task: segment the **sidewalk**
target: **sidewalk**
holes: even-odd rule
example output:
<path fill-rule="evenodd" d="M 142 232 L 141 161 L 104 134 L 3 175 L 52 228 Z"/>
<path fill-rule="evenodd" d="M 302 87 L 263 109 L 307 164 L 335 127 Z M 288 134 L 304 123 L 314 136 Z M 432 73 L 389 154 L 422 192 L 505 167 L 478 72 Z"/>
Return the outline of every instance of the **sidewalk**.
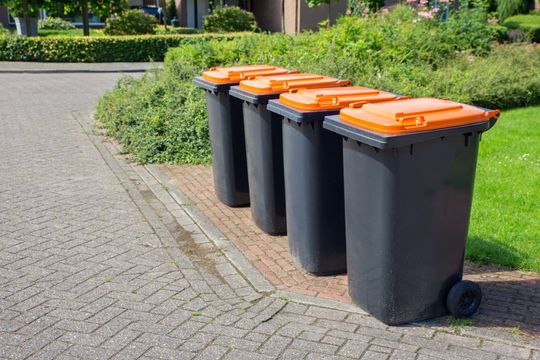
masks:
<path fill-rule="evenodd" d="M 55 63 L 33 62 L 0 62 L 0 74 L 3 73 L 123 73 L 144 72 L 151 69 L 163 67 L 163 63 L 159 62 L 131 63 Z"/>
<path fill-rule="evenodd" d="M 297 267 L 288 254 L 286 236 L 269 236 L 258 229 L 251 219 L 250 208 L 230 208 L 218 201 L 213 191 L 212 171 L 210 166 L 176 165 L 162 165 L 158 167 L 190 201 L 197 208 L 236 246 L 266 279 L 278 290 L 325 299 L 329 299 L 348 304 L 351 300 L 347 293 L 347 275 L 318 277 L 306 273 Z M 540 278 L 537 273 L 531 272 L 512 271 L 499 267 L 467 263 L 465 269 L 466 278 L 477 282 L 481 285 L 484 295 L 484 301 L 478 314 L 473 317 L 473 327 L 481 333 L 486 329 L 521 335 L 540 345 Z"/>

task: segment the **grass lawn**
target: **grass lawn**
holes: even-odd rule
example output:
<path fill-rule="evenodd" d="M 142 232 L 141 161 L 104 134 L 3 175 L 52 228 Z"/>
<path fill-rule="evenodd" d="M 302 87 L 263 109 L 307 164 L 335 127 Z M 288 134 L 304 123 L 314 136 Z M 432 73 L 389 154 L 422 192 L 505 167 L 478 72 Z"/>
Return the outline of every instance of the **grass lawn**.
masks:
<path fill-rule="evenodd" d="M 57 36 L 83 36 L 83 30 L 81 29 L 75 29 L 71 30 L 39 30 L 38 33 L 40 37 Z M 90 36 L 104 36 L 103 29 L 90 29 Z"/>
<path fill-rule="evenodd" d="M 525 270 L 540 271 L 540 106 L 524 108 L 504 112 L 495 127 L 483 135 L 478 162 L 467 253 L 467 258 L 474 261 L 502 264 Z"/>

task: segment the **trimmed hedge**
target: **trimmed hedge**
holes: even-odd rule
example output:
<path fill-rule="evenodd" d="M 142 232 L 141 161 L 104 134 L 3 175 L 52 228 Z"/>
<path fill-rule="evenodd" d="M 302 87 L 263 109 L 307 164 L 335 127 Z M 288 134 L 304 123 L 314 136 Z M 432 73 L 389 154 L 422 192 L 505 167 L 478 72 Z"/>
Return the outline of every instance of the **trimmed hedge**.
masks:
<path fill-rule="evenodd" d="M 186 44 L 203 42 L 212 39 L 230 39 L 245 35 L 241 34 L 231 33 L 229 34 L 174 35 L 115 36 L 99 37 L 48 37 L 44 38 L 34 37 L 24 37 L 14 36 L 0 37 L 0 61 L 28 61 L 51 62 L 125 62 L 162 61 L 169 47 L 175 47 Z"/>
<path fill-rule="evenodd" d="M 540 41 L 540 13 L 532 13 L 534 14 L 522 15 L 518 15 L 507 18 L 504 22 L 503 25 L 511 29 L 518 29 L 522 31 L 530 37 L 532 41 Z"/>

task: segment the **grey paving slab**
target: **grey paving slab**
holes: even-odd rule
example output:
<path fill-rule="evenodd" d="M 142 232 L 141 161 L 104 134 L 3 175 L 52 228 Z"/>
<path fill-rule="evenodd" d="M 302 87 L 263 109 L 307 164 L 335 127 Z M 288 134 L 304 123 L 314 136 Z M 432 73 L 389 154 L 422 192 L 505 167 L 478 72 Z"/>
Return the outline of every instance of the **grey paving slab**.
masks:
<path fill-rule="evenodd" d="M 491 336 L 461 335 L 450 328 L 421 326 L 391 328 L 348 306 L 334 306 L 309 299 L 279 296 L 259 278 L 255 285 L 239 270 L 250 271 L 250 267 L 229 244 L 214 242 L 216 234 L 197 221 L 197 215 L 183 207 L 173 193 L 166 191 L 154 174 L 125 160 L 114 143 L 103 137 L 96 129 L 90 115 L 100 94 L 111 87 L 121 75 L 116 73 L 67 74 L 0 74 L 0 232 L 0 358 L 70 359 L 74 358 L 119 359 L 155 358 L 200 359 L 321 359 L 344 358 L 387 359 L 472 358 L 503 359 L 510 356 L 526 360 L 539 358 L 538 348 L 524 340 L 509 341 Z"/>

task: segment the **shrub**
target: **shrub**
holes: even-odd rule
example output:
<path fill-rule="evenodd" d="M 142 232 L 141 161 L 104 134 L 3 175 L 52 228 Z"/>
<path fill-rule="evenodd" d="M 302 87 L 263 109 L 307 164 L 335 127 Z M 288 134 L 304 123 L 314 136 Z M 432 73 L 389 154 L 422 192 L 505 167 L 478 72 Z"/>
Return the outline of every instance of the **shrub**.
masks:
<path fill-rule="evenodd" d="M 52 62 L 123 62 L 162 61 L 168 49 L 182 44 L 196 42 L 203 42 L 213 39 L 225 39 L 242 35 L 236 34 L 213 35 L 163 35 L 141 36 L 114 36 L 92 37 L 52 37 L 37 38 L 9 36 L 0 38 L 0 61 L 29 61 Z"/>
<path fill-rule="evenodd" d="M 45 19 L 40 19 L 38 25 L 39 29 L 48 30 L 71 30 L 76 28 L 74 24 L 68 21 L 64 20 L 60 18 L 52 17 L 48 17 Z"/>
<path fill-rule="evenodd" d="M 120 81 L 115 89 L 105 94 L 98 104 L 96 117 L 101 120 L 110 135 L 115 136 L 123 146 L 125 150 L 135 155 L 136 160 L 143 163 L 156 162 L 206 163 L 210 161 L 210 147 L 206 116 L 206 108 L 204 96 L 190 81 L 180 81 L 169 68 L 160 73 L 148 73 L 140 80 L 125 78 Z"/>
<path fill-rule="evenodd" d="M 185 27 L 176 27 L 159 25 L 155 27 L 155 33 L 159 35 L 184 34 L 198 34 L 203 32 L 201 29 Z"/>
<path fill-rule="evenodd" d="M 108 19 L 104 31 L 106 35 L 136 35 L 153 34 L 155 33 L 156 19 L 155 17 L 138 10 L 129 10 L 114 18 Z"/>
<path fill-rule="evenodd" d="M 257 30 L 258 27 L 253 14 L 238 7 L 234 6 L 226 6 L 222 7 L 218 7 L 213 10 L 212 14 L 204 17 L 204 30 L 208 32 L 220 32 L 253 31 Z"/>
<path fill-rule="evenodd" d="M 529 37 L 534 41 L 540 41 L 540 15 L 532 14 L 526 15 L 516 15 L 508 18 L 504 21 L 503 25 L 511 29 L 518 29 L 522 31 Z"/>
<path fill-rule="evenodd" d="M 0 25 L 0 37 L 9 35 L 9 30 L 5 29 L 1 23 Z"/>
<path fill-rule="evenodd" d="M 440 97 L 487 107 L 508 108 L 527 105 L 540 104 L 540 48 L 533 45 L 491 45 L 492 31 L 479 20 L 452 19 L 447 24 L 428 21 L 419 21 L 416 15 L 406 10 L 399 11 L 384 17 L 368 17 L 364 19 L 343 19 L 334 27 L 323 31 L 290 36 L 282 34 L 250 34 L 226 41 L 193 42 L 168 50 L 162 74 L 145 76 L 144 80 L 129 80 L 100 100 L 98 116 L 110 133 L 118 139 L 140 162 L 208 162 L 210 152 L 204 102 L 204 92 L 193 88 L 192 80 L 203 70 L 216 65 L 253 64 L 265 63 L 352 80 L 353 84 L 382 89 L 405 95 Z M 469 39 L 460 33 L 468 20 L 472 34 Z M 176 101 L 168 95 L 180 97 Z"/>
<path fill-rule="evenodd" d="M 533 2 L 530 0 L 497 0 L 497 12 L 500 20 L 504 20 L 509 17 L 518 14 L 524 14 L 529 12 L 532 7 Z"/>

